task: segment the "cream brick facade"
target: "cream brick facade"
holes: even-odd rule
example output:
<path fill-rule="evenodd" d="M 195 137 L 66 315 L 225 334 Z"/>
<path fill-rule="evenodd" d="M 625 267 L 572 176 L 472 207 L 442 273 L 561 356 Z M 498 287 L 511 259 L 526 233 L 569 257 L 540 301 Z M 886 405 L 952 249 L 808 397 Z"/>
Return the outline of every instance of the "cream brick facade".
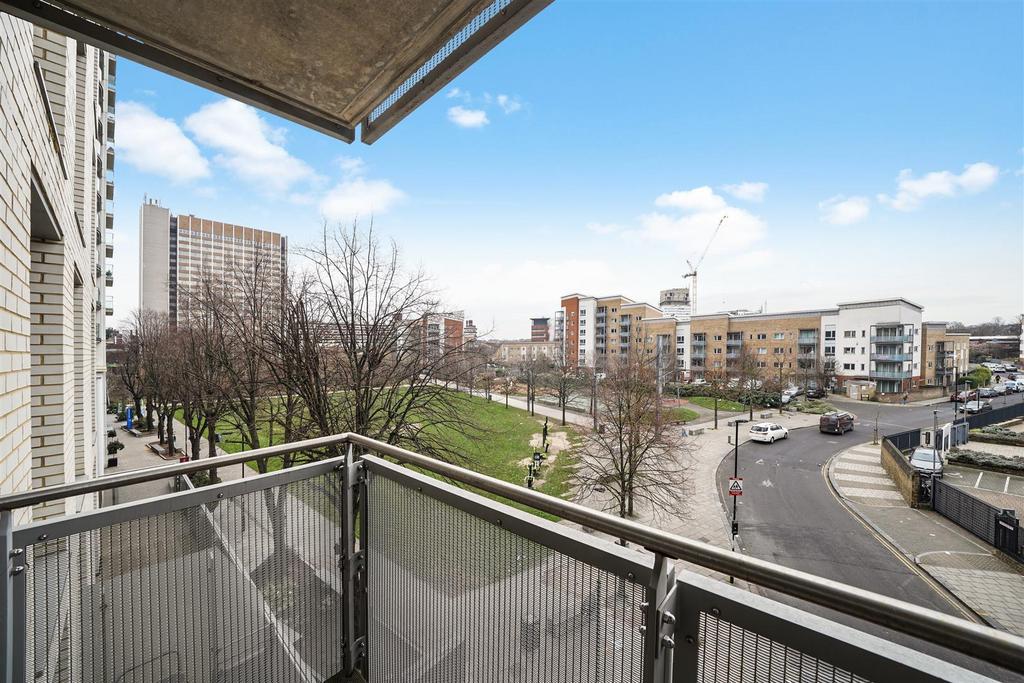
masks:
<path fill-rule="evenodd" d="M 68 482 L 98 474 L 105 445 L 101 430 L 105 399 L 104 333 L 105 259 L 103 243 L 107 198 L 112 196 L 112 184 L 108 184 L 108 124 L 111 59 L 100 51 L 0 12 L 0 170 L 0 332 L 0 494 Z M 92 506 L 92 498 L 51 504 L 20 514 L 15 523 L 73 512 Z"/>

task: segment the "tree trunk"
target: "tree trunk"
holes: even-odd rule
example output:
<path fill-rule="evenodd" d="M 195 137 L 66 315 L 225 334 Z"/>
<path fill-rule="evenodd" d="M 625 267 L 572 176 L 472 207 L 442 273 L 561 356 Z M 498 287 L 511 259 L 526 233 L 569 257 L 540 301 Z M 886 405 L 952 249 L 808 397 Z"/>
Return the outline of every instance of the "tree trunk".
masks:
<path fill-rule="evenodd" d="M 146 431 L 152 431 L 154 427 L 154 408 L 151 403 L 147 400 L 146 415 Z"/>
<path fill-rule="evenodd" d="M 172 457 L 175 456 L 175 443 L 174 438 L 173 415 L 168 415 L 166 418 L 166 432 L 168 447 L 168 451 Z"/>
<path fill-rule="evenodd" d="M 217 455 L 216 438 L 216 421 L 209 421 L 207 428 L 208 447 L 209 457 L 214 459 Z M 217 469 L 213 467 L 210 471 L 211 480 L 217 479 Z"/>
<path fill-rule="evenodd" d="M 134 397 L 134 404 L 133 427 L 137 429 L 141 423 L 143 416 L 142 410 L 141 397 Z"/>
<path fill-rule="evenodd" d="M 165 444 L 165 433 L 164 429 L 165 425 L 165 415 L 161 410 L 158 414 L 158 425 L 157 429 L 158 433 L 158 440 L 161 445 Z"/>

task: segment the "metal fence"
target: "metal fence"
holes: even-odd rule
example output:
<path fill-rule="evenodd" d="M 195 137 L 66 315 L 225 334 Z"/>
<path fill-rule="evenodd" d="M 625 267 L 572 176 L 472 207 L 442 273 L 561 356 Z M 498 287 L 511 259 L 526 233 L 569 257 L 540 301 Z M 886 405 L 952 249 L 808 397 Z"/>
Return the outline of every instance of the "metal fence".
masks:
<path fill-rule="evenodd" d="M 913 429 L 902 432 L 886 435 L 885 438 L 892 442 L 895 447 L 901 451 L 906 451 L 920 446 L 921 440 L 921 429 Z"/>
<path fill-rule="evenodd" d="M 1018 402 L 994 409 L 990 411 L 968 415 L 967 419 L 972 429 L 983 427 L 1024 417 L 1024 402 Z"/>
<path fill-rule="evenodd" d="M 10 562 L 0 589 L 0 681 L 318 681 L 359 672 L 369 683 L 493 681 L 719 682 L 744 681 L 961 681 L 981 679 L 944 661 L 711 579 L 671 567 L 674 557 L 942 644 L 1011 669 L 1024 668 L 1024 640 L 929 610 L 652 529 L 352 434 L 289 446 L 296 451 L 346 443 L 361 450 L 292 469 L 177 493 L 12 529 L 11 510 L 107 487 L 196 471 L 210 462 L 180 464 L 0 498 L 0 548 Z M 466 490 L 449 480 L 631 541 L 630 549 Z M 220 466 L 283 453 L 276 448 L 217 459 Z"/>
<path fill-rule="evenodd" d="M 961 488 L 949 484 L 941 480 L 935 480 L 933 484 L 933 509 L 937 512 L 1008 555 L 1024 563 L 1024 534 L 1014 512 L 996 507 Z"/>

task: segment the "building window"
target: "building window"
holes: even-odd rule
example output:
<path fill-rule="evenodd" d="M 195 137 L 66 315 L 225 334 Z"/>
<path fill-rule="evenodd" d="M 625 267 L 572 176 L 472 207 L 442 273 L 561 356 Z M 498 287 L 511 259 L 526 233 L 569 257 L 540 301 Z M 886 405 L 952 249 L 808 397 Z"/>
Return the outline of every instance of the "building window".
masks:
<path fill-rule="evenodd" d="M 855 338 L 855 331 L 851 330 L 845 330 L 844 333 L 844 338 Z"/>
<path fill-rule="evenodd" d="M 776 340 L 782 340 L 786 337 L 784 332 L 775 332 L 773 335 L 773 339 Z"/>
<path fill-rule="evenodd" d="M 844 347 L 844 354 L 855 354 L 856 352 L 856 347 Z"/>
<path fill-rule="evenodd" d="M 756 352 L 760 355 L 766 355 L 767 353 L 767 348 L 765 347 L 759 347 Z"/>
<path fill-rule="evenodd" d="M 757 336 L 757 340 L 763 340 L 767 339 L 767 334 L 765 333 L 758 333 Z"/>
<path fill-rule="evenodd" d="M 860 367 L 861 371 L 864 371 L 865 369 L 865 364 L 862 363 Z"/>
<path fill-rule="evenodd" d="M 855 365 L 851 363 L 844 363 L 843 365 L 843 369 L 846 370 L 855 370 Z"/>
<path fill-rule="evenodd" d="M 767 363 L 763 361 L 758 361 L 757 365 L 758 366 L 756 367 L 763 368 L 767 367 Z"/>
<path fill-rule="evenodd" d="M 836 336 L 836 333 L 834 329 L 832 330 L 826 330 L 825 333 L 825 340 L 835 340 Z"/>
<path fill-rule="evenodd" d="M 721 354 L 722 352 L 722 350 L 719 346 L 718 348 L 714 348 L 713 351 L 716 354 Z"/>
<path fill-rule="evenodd" d="M 721 341 L 722 339 L 722 335 L 714 335 L 713 338 L 714 341 Z"/>

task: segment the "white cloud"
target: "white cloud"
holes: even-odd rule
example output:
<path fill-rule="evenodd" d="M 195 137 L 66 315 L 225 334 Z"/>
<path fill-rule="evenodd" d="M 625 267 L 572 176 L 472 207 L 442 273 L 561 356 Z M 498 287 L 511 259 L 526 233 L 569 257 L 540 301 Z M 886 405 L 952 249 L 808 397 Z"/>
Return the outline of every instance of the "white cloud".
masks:
<path fill-rule="evenodd" d="M 366 165 L 363 159 L 359 157 L 349 157 L 343 156 L 338 159 L 338 165 L 345 176 L 362 175 L 365 170 Z"/>
<path fill-rule="evenodd" d="M 897 193 L 893 196 L 879 194 L 877 198 L 880 203 L 900 211 L 910 211 L 918 208 L 923 200 L 933 196 L 954 197 L 963 193 L 972 194 L 986 190 L 998 180 L 999 168 L 984 161 L 964 166 L 963 173 L 957 174 L 947 171 L 930 172 L 918 178 L 914 177 L 911 169 L 902 169 L 897 179 Z"/>
<path fill-rule="evenodd" d="M 676 191 L 658 196 L 655 201 L 656 206 L 666 208 L 670 207 L 684 210 L 701 211 L 715 211 L 725 208 L 727 204 L 724 198 L 714 193 L 710 186 L 702 186 L 691 190 Z"/>
<path fill-rule="evenodd" d="M 870 201 L 867 197 L 859 196 L 847 197 L 843 195 L 837 195 L 818 203 L 821 220 L 836 225 L 847 225 L 859 222 L 867 217 L 870 211 Z"/>
<path fill-rule="evenodd" d="M 450 121 L 463 128 L 478 128 L 488 124 L 489 120 L 485 111 L 481 109 L 470 109 L 457 105 L 448 109 L 448 117 Z"/>
<path fill-rule="evenodd" d="M 283 193 L 300 181 L 317 179 L 316 174 L 306 163 L 288 153 L 284 147 L 285 135 L 283 129 L 275 129 L 251 106 L 230 99 L 223 99 L 207 105 L 185 119 L 185 127 L 200 143 L 221 151 L 214 159 L 242 179 L 272 193 Z"/>
<path fill-rule="evenodd" d="M 602 235 L 612 234 L 622 230 L 622 226 L 611 223 L 607 223 L 589 222 L 585 227 L 592 232 Z"/>
<path fill-rule="evenodd" d="M 187 182 L 210 176 L 209 164 L 195 144 L 186 137 L 176 122 L 171 119 L 161 117 L 143 104 L 127 101 L 118 105 L 116 150 L 118 159 L 142 171 L 165 177 L 175 182 Z"/>
<path fill-rule="evenodd" d="M 325 194 L 320 203 L 320 210 L 324 217 L 333 222 L 345 223 L 360 219 L 368 219 L 373 216 L 385 213 L 406 197 L 404 193 L 386 180 L 370 180 L 360 177 L 351 177 L 344 179 Z"/>
<path fill-rule="evenodd" d="M 735 198 L 744 201 L 762 202 L 769 185 L 763 182 L 742 182 L 737 184 L 730 184 L 724 185 L 721 189 Z"/>
<path fill-rule="evenodd" d="M 521 101 L 517 98 L 503 94 L 498 94 L 496 100 L 497 104 L 506 114 L 510 114 L 520 110 L 522 107 Z"/>
<path fill-rule="evenodd" d="M 659 207 L 680 209 L 679 213 L 653 212 L 640 216 L 641 230 L 623 233 L 629 236 L 636 236 L 646 239 L 669 242 L 677 245 L 681 251 L 699 257 L 709 242 L 723 216 L 728 216 L 711 245 L 710 252 L 715 253 L 735 252 L 756 243 L 764 237 L 765 225 L 760 218 L 743 209 L 729 205 L 723 197 L 714 193 L 709 186 L 701 187 L 664 194 L 656 198 L 655 205 Z"/>
<path fill-rule="evenodd" d="M 468 102 L 471 98 L 470 92 L 464 91 L 457 87 L 454 87 L 445 94 L 446 98 L 451 99 L 457 99 Z"/>

